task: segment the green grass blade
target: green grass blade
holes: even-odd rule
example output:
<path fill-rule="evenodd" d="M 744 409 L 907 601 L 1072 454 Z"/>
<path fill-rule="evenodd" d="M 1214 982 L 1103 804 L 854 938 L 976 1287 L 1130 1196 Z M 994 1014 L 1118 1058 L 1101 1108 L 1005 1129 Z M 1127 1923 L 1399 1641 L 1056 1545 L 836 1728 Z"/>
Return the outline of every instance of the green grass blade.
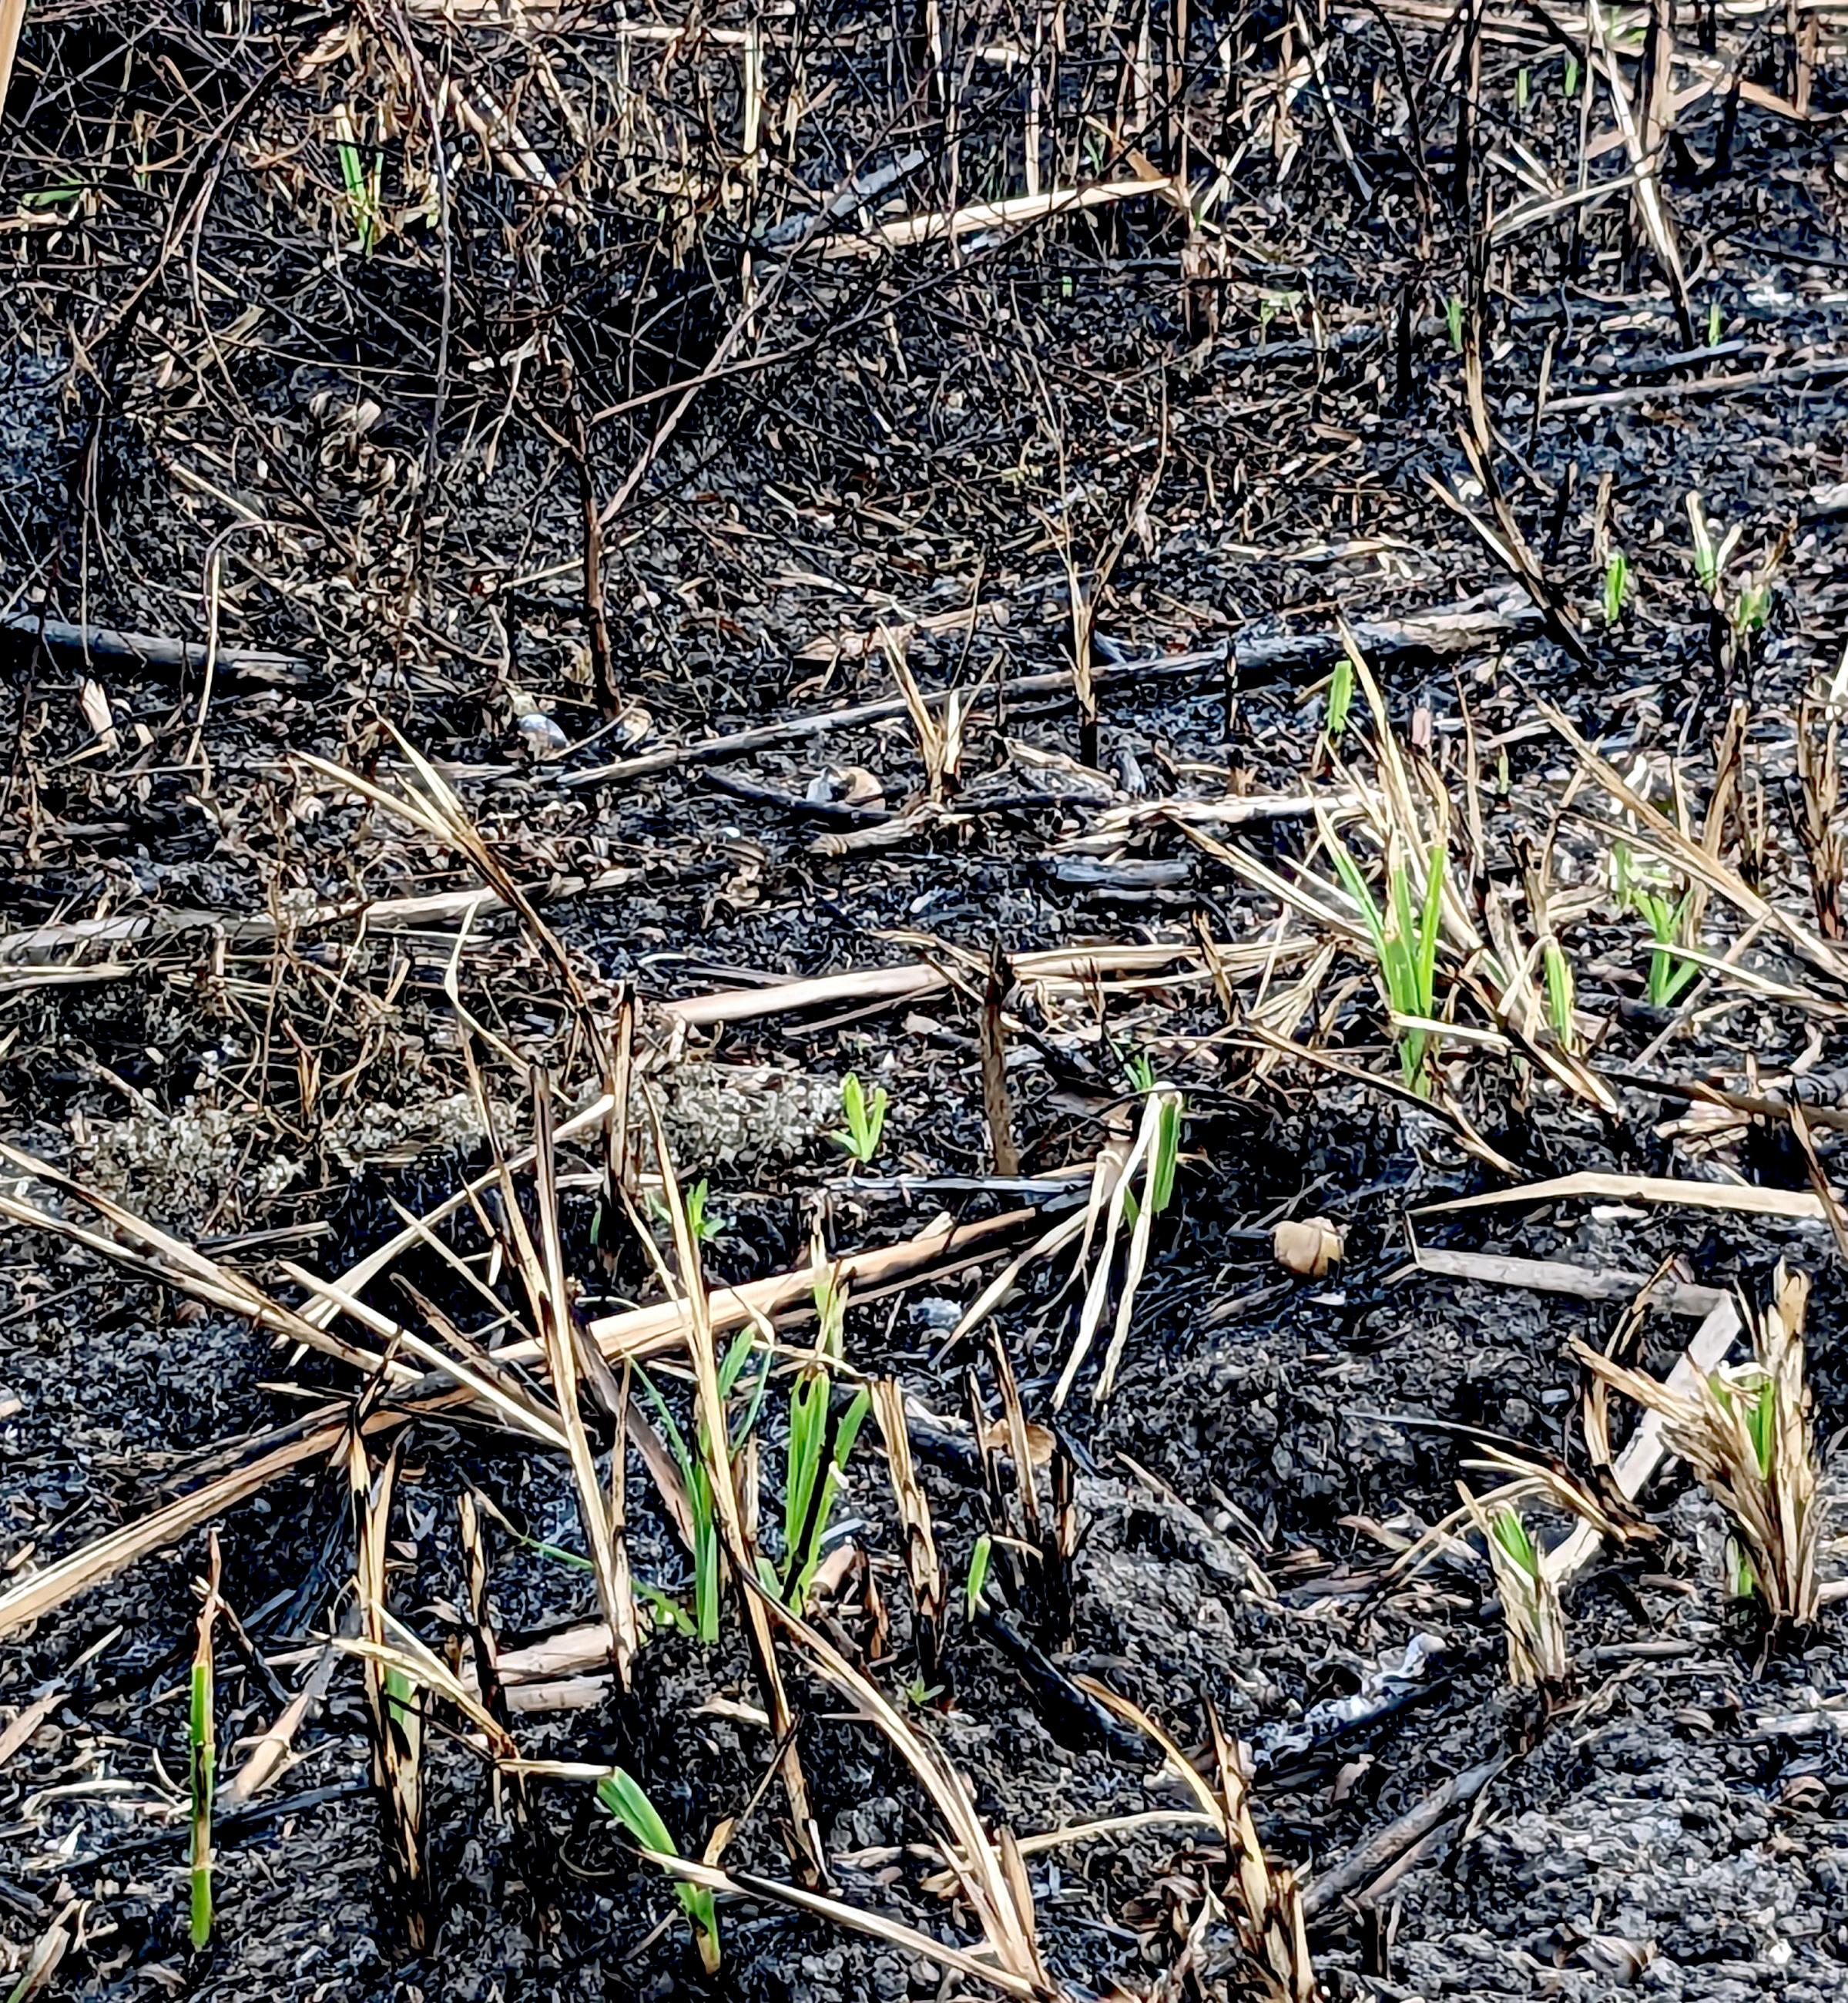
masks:
<path fill-rule="evenodd" d="M 597 1783 L 598 1799 L 641 1847 L 662 1855 L 678 1857 L 683 1854 L 644 1790 L 623 1768 L 615 1767 Z M 721 1966 L 721 1945 L 714 1900 L 711 1891 L 676 1880 L 674 1892 L 692 1925 L 703 1964 L 711 1974 Z"/>

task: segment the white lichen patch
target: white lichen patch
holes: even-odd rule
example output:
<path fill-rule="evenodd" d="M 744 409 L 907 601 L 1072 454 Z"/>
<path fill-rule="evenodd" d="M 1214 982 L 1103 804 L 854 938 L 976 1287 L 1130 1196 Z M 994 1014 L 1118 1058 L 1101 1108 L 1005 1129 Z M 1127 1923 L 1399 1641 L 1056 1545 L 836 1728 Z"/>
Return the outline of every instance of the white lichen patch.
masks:
<path fill-rule="evenodd" d="M 677 1165 L 683 1170 L 707 1170 L 718 1166 L 752 1168 L 760 1162 L 792 1161 L 812 1152 L 827 1131 L 840 1124 L 840 1088 L 835 1078 L 766 1066 L 740 1066 L 694 1061 L 680 1063 L 649 1082 L 662 1108 L 663 1125 Z"/>
<path fill-rule="evenodd" d="M 299 1177 L 302 1164 L 278 1152 L 260 1127 L 226 1109 L 189 1103 L 173 1114 L 145 1110 L 119 1122 L 84 1119 L 73 1127 L 72 1163 L 77 1177 L 151 1221 L 186 1225 L 223 1214 L 241 1219 L 254 1204 L 278 1194 Z"/>
<path fill-rule="evenodd" d="M 407 1165 L 431 1153 L 453 1148 L 471 1149 L 484 1138 L 479 1108 L 471 1093 L 460 1090 L 442 1097 L 398 1105 L 378 1098 L 351 1101 L 328 1117 L 321 1134 L 322 1143 L 332 1159 L 351 1173 L 371 1166 Z M 504 1142 L 508 1131 L 505 1108 L 495 1108 Z"/>

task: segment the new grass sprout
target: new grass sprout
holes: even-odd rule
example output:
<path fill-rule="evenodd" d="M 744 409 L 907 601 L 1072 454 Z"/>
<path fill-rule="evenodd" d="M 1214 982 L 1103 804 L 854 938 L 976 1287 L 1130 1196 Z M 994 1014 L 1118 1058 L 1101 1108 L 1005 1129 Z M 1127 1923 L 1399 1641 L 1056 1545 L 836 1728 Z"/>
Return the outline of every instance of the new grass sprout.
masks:
<path fill-rule="evenodd" d="M 1350 711 L 1355 683 L 1354 667 L 1351 657 L 1344 652 L 1336 664 L 1329 680 L 1324 726 L 1326 737 L 1331 745 L 1338 745 L 1343 734 Z"/>
<path fill-rule="evenodd" d="M 1563 1617 L 1557 1586 L 1546 1569 L 1541 1554 L 1517 1508 L 1505 1504 L 1484 1504 L 1459 1484 L 1465 1508 L 1479 1533 L 1502 1605 L 1509 1677 L 1516 1687 L 1559 1686 L 1567 1681 L 1570 1673 Z"/>
<path fill-rule="evenodd" d="M 1549 1026 L 1561 1049 L 1570 1054 L 1575 1042 L 1575 984 L 1570 963 L 1557 939 L 1548 939 L 1542 949 L 1542 960 L 1547 995 Z"/>
<path fill-rule="evenodd" d="M 1616 624 L 1621 618 L 1629 591 L 1629 568 L 1626 554 L 1620 550 L 1612 550 L 1606 560 L 1603 586 L 1603 614 L 1607 627 Z"/>
<path fill-rule="evenodd" d="M 816 1361 L 804 1366 L 790 1393 L 788 1460 L 784 1498 L 784 1563 L 779 1589 L 791 1610 L 799 1613 L 817 1567 L 844 1470 L 870 1406 L 870 1394 L 863 1386 L 857 1390 L 831 1431 L 833 1378 L 827 1364 L 840 1361 L 844 1353 L 845 1294 L 831 1268 L 821 1272 L 813 1288 L 819 1323 Z"/>
<path fill-rule="evenodd" d="M 336 148 L 348 208 L 362 253 L 369 255 L 380 234 L 383 216 L 380 198 L 382 161 L 376 157 L 369 172 L 365 166 L 348 107 L 343 104 L 336 110 L 333 120 Z"/>
<path fill-rule="evenodd" d="M 715 1243 L 724 1233 L 727 1222 L 709 1208 L 709 1180 L 703 1177 L 683 1191 L 683 1201 L 689 1228 L 696 1243 L 703 1245 Z M 668 1215 L 665 1199 L 658 1191 L 649 1190 L 647 1200 L 652 1215 L 665 1222 Z"/>
<path fill-rule="evenodd" d="M 1737 524 L 1725 530 L 1717 540 L 1705 515 L 1702 498 L 1697 492 L 1690 492 L 1686 500 L 1693 542 L 1693 558 L 1696 575 L 1705 595 L 1717 607 L 1720 602 L 1720 585 L 1724 570 L 1740 540 L 1741 531 Z"/>
<path fill-rule="evenodd" d="M 647 1373 L 638 1365 L 637 1377 L 653 1406 L 679 1472 L 688 1503 L 694 1576 L 693 1627 L 704 1646 L 715 1645 L 719 1632 L 720 1544 L 714 1497 L 706 1458 L 707 1435 L 702 1426 L 692 1449 L 664 1399 Z M 755 1344 L 755 1333 L 748 1330 L 735 1339 L 720 1364 L 718 1376 L 721 1402 L 729 1400 Z M 768 1358 L 758 1375 L 749 1406 L 727 1442 L 728 1452 L 734 1458 L 756 1424 L 767 1379 Z"/>
<path fill-rule="evenodd" d="M 875 1158 L 880 1146 L 889 1097 L 884 1086 L 875 1087 L 869 1099 L 856 1073 L 849 1072 L 842 1081 L 840 1092 L 844 1129 L 834 1131 L 830 1137 L 854 1160 L 865 1166 Z"/>
<path fill-rule="evenodd" d="M 190 1678 L 188 1773 L 190 1811 L 190 1939 L 194 1952 L 202 1952 L 210 1943 L 213 1925 L 212 1807 L 215 1786 L 216 1752 L 214 1716 L 215 1685 L 211 1622 L 208 1613 L 202 1615 Z"/>
<path fill-rule="evenodd" d="M 1185 1115 L 1185 1099 L 1174 1093 L 1161 1102 L 1158 1126 L 1145 1187 L 1155 1215 L 1160 1215 L 1171 1201 L 1177 1168 L 1180 1137 Z M 1125 1073 L 1131 1085 L 1145 1100 L 1157 1092 L 1159 1082 L 1153 1061 L 1147 1052 L 1137 1051 L 1123 1060 Z M 1132 1192 L 1125 1192 L 1126 1215 L 1133 1224 L 1141 1206 Z"/>
<path fill-rule="evenodd" d="M 1409 864 L 1396 859 L 1389 865 L 1389 907 L 1384 913 L 1376 904 L 1359 867 L 1331 827 L 1324 827 L 1333 863 L 1345 890 L 1360 911 L 1390 1009 L 1395 1015 L 1430 1020 L 1434 1015 L 1435 969 L 1440 935 L 1445 858 L 1442 845 L 1434 844 L 1425 859 L 1423 884 L 1415 886 Z M 1398 1049 L 1406 1084 L 1416 1092 L 1427 1092 L 1432 1039 L 1427 1029 L 1405 1029 L 1398 1033 Z"/>
<path fill-rule="evenodd" d="M 641 1785 L 625 1770 L 615 1767 L 597 1783 L 596 1793 L 603 1805 L 641 1847 L 658 1855 L 678 1858 L 681 1854 L 662 1819 Z M 702 1965 L 708 1974 L 716 1973 L 721 1963 L 721 1942 L 713 1894 L 709 1889 L 680 1881 L 675 1884 L 676 1896 L 689 1919 Z"/>
<path fill-rule="evenodd" d="M 988 1533 L 979 1534 L 972 1548 L 964 1585 L 965 1613 L 967 1620 L 972 1625 L 982 1604 L 983 1595 L 992 1559 L 992 1540 Z"/>
<path fill-rule="evenodd" d="M 1647 998 L 1653 1006 L 1668 1008 L 1700 971 L 1697 963 L 1685 956 L 1682 949 L 1691 946 L 1696 891 L 1690 886 L 1677 899 L 1667 890 L 1641 879 L 1627 848 L 1619 843 L 1613 854 L 1618 901 L 1643 918 L 1653 941 L 1647 988 Z"/>

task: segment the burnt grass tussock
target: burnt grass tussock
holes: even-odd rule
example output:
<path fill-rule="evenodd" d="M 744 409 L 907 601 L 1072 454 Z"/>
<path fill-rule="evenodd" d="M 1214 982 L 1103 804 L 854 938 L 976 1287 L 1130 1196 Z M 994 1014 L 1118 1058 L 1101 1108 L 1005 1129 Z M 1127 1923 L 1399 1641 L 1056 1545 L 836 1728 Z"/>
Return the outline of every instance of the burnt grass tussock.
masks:
<path fill-rule="evenodd" d="M 33 0 L 0 9 L 0 1994 L 43 1997 L 1411 1998 L 1832 1998 L 1848 1974 L 1848 1668 L 1840 1487 L 1848 838 L 1843 817 L 1848 8 L 1816 4 L 900 6 Z"/>

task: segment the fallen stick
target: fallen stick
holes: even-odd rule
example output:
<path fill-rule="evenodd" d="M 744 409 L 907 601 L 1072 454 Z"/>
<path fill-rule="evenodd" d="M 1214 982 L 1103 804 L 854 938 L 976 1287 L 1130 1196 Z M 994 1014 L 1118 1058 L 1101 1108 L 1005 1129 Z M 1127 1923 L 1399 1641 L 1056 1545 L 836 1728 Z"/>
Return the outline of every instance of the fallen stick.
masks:
<path fill-rule="evenodd" d="M 1174 181 L 1169 177 L 1155 176 L 1053 191 L 968 205 L 955 210 L 921 212 L 872 226 L 862 232 L 841 234 L 823 239 L 816 246 L 823 257 L 837 259 L 907 247 L 1082 211 L 1150 194 L 1178 200 Z"/>
<path fill-rule="evenodd" d="M 670 1019 L 693 1027 L 708 1027 L 842 1003 L 899 1002 L 938 992 L 952 984 L 951 976 L 934 963 L 919 960 L 893 967 L 858 969 L 799 981 L 777 981 L 762 988 L 728 989 L 669 1002 L 661 1005 Z M 1186 962 L 1186 971 L 1174 978 L 1204 978 L 1201 946 L 1177 943 L 1171 946 L 1119 946 L 1022 953 L 1010 962 L 1015 980 L 1022 985 L 1059 981 L 1089 982 L 1105 974 L 1155 976 Z M 1256 970 L 1278 957 L 1275 944 L 1219 946 L 1217 953 L 1221 971 Z M 971 969 L 971 980 L 980 979 L 979 970 Z"/>
<path fill-rule="evenodd" d="M 1362 1843 L 1334 1868 L 1311 1880 L 1301 1894 L 1305 1917 L 1313 1919 L 1334 1906 L 1349 1892 L 1374 1879 L 1386 1865 L 1424 1839 L 1460 1807 L 1474 1800 L 1507 1764 L 1506 1755 L 1497 1755 L 1455 1774 L 1413 1808 Z"/>
<path fill-rule="evenodd" d="M 1415 1247 L 1412 1271 L 1450 1278 L 1565 1295 L 1589 1301 L 1630 1301 L 1648 1288 L 1650 1306 L 1665 1312 L 1695 1317 L 1706 1316 L 1728 1298 L 1724 1290 L 1665 1278 L 1651 1284 L 1649 1274 L 1612 1269 L 1590 1269 L 1565 1261 L 1539 1260 L 1503 1255 Z"/>
<path fill-rule="evenodd" d="M 669 746 L 561 778 L 560 784 L 571 788 L 641 778 L 686 764 L 721 762 L 770 748 L 907 715 L 903 699 L 893 697 L 715 736 L 688 745 Z M 1393 620 L 1361 623 L 1350 630 L 1371 662 L 1409 653 L 1451 654 L 1519 631 L 1538 631 L 1541 617 L 1521 592 L 1504 589 Z M 1134 681 L 1217 669 L 1243 683 L 1287 670 L 1312 670 L 1340 659 L 1344 645 L 1339 631 L 1324 630 L 1313 633 L 1249 638 L 1182 654 L 1094 664 L 1095 682 Z M 924 702 L 937 706 L 959 694 L 972 710 L 1004 697 L 1070 692 L 1073 678 L 1069 667 L 1009 680 L 999 688 L 924 690 Z"/>
<path fill-rule="evenodd" d="M 1631 406 L 1657 401 L 1720 397 L 1785 383 L 1826 380 L 1848 373 L 1848 357 L 1836 357 L 1774 366 L 1747 373 L 1633 386 L 1548 400 L 1542 414 L 1548 417 L 1596 409 Z"/>
<path fill-rule="evenodd" d="M 338 924 L 357 923 L 372 932 L 399 932 L 506 908 L 498 894 L 484 886 L 472 889 L 379 900 L 323 904 L 285 921 L 269 914 L 240 914 L 190 908 L 166 909 L 111 918 L 69 921 L 0 937 L 0 965 L 37 963 L 47 955 L 87 945 L 123 946 L 198 931 L 218 931 L 232 942 L 247 943 Z M 543 904 L 620 886 L 638 875 L 633 869 L 612 869 L 591 878 L 569 877 L 525 887 L 535 904 Z"/>
<path fill-rule="evenodd" d="M 202 643 L 54 620 L 28 610 L 0 616 L 0 632 L 19 641 L 40 645 L 48 652 L 79 665 L 111 664 L 176 671 L 204 669 L 209 649 Z M 311 673 L 310 662 L 301 657 L 275 651 L 218 647 L 212 662 L 216 676 L 286 686 L 300 682 Z"/>

